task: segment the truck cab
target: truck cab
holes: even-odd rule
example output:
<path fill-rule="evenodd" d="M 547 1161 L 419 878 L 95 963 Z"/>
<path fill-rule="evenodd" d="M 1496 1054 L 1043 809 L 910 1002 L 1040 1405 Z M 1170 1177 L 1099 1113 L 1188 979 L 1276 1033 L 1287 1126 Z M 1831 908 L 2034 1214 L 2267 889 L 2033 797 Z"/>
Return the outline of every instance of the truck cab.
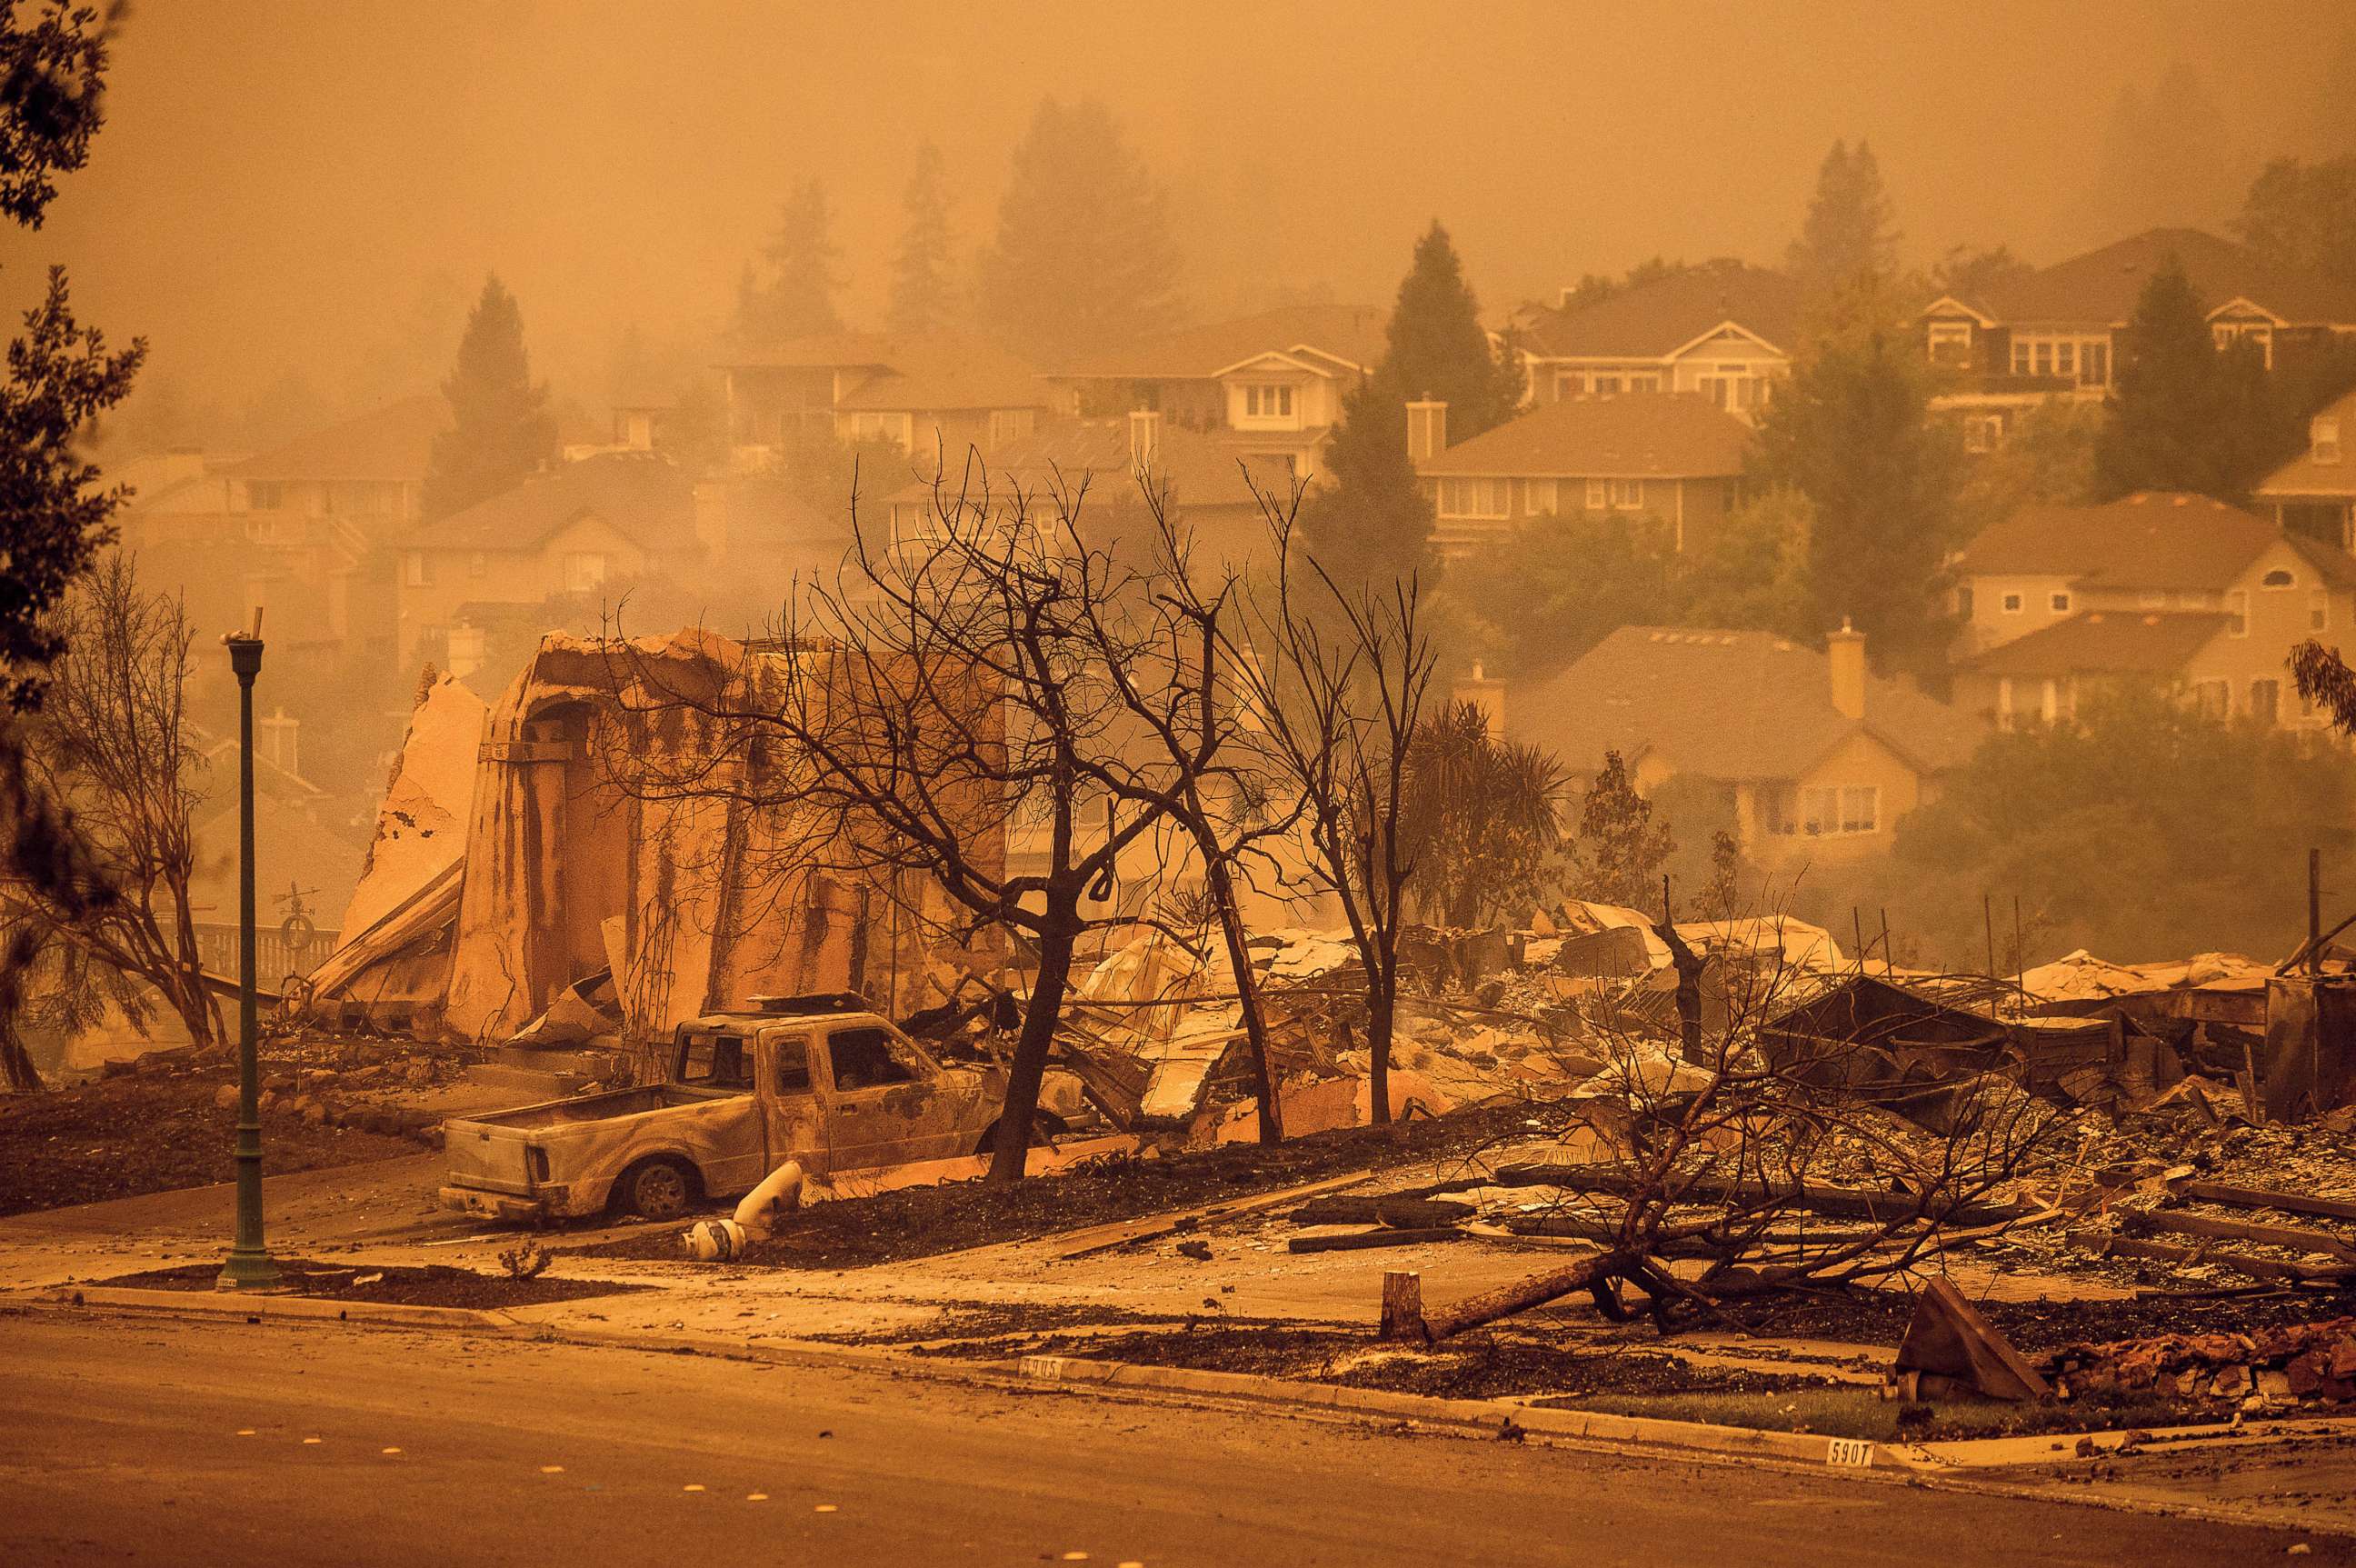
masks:
<path fill-rule="evenodd" d="M 674 1219 L 697 1199 L 741 1195 L 789 1159 L 814 1176 L 976 1154 L 989 1144 L 1003 1098 L 1005 1075 L 1001 1069 L 940 1063 L 855 994 L 755 998 L 753 1008 L 708 1014 L 678 1026 L 665 1057 L 665 1082 L 448 1122 L 444 1133 L 451 1175 L 442 1197 L 448 1207 L 504 1219 L 550 1219 L 597 1213 L 614 1204 L 651 1219 Z"/>

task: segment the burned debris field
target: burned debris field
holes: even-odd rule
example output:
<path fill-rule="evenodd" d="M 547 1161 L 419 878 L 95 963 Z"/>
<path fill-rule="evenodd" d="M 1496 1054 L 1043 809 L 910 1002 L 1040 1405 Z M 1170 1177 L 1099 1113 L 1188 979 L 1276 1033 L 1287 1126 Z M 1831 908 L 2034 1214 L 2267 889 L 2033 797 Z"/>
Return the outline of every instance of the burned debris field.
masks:
<path fill-rule="evenodd" d="M 2356 27 L 2345 0 L 1993 0 L 1976 7 L 1400 1 L 829 7 L 733 0 L 257 7 L 247 0 L 0 0 L 0 1563 L 1108 1563 L 1124 1568 L 1621 1563 L 2189 1564 L 2356 1557 Z"/>

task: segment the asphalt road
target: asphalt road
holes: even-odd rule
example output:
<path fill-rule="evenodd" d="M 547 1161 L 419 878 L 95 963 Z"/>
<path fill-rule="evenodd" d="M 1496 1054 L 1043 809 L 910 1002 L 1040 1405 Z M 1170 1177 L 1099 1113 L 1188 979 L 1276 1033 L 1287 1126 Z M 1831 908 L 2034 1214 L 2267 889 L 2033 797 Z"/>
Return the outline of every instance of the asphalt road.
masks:
<path fill-rule="evenodd" d="M 120 1316 L 5 1310 L 0 1325 L 0 1563 L 530 1564 L 537 1568 L 660 1563 L 665 1568 L 1079 1562 L 1105 1564 L 2211 1564 L 2281 1557 L 2297 1535 L 1751 1467 L 1643 1460 L 1222 1411 L 978 1389 L 867 1373 L 382 1329 L 179 1323 Z M 2308 1563 L 2348 1561 L 2343 1545 L 2319 1540 Z"/>

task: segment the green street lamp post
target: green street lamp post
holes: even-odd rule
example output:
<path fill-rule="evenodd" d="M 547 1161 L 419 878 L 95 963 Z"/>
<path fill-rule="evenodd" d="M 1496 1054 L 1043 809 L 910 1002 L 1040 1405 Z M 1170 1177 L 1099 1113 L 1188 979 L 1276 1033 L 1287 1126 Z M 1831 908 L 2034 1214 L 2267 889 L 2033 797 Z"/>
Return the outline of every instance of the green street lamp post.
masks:
<path fill-rule="evenodd" d="M 256 990 L 256 929 L 252 689 L 262 663 L 261 616 L 257 611 L 252 631 L 224 637 L 240 690 L 240 913 L 241 944 L 240 994 L 240 1098 L 235 1148 L 237 1208 L 234 1242 L 217 1283 L 221 1290 L 264 1291 L 280 1288 L 280 1275 L 263 1240 Z"/>

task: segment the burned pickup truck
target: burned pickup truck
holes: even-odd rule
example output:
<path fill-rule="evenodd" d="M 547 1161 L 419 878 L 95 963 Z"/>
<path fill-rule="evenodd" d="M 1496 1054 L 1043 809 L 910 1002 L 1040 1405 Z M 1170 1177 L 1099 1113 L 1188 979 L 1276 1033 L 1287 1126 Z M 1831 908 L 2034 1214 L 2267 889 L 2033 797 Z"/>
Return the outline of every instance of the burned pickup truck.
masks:
<path fill-rule="evenodd" d="M 440 1194 L 445 1206 L 512 1221 L 594 1215 L 615 1206 L 653 1219 L 675 1219 L 697 1200 L 744 1194 L 788 1159 L 815 1175 L 978 1154 L 990 1146 L 1005 1091 L 1005 1073 L 998 1068 L 940 1063 L 855 994 L 755 999 L 755 1010 L 713 1013 L 680 1026 L 667 1054 L 666 1081 L 447 1122 L 444 1128 L 450 1182 Z M 1043 1112 L 1043 1131 L 1060 1130 Z"/>

